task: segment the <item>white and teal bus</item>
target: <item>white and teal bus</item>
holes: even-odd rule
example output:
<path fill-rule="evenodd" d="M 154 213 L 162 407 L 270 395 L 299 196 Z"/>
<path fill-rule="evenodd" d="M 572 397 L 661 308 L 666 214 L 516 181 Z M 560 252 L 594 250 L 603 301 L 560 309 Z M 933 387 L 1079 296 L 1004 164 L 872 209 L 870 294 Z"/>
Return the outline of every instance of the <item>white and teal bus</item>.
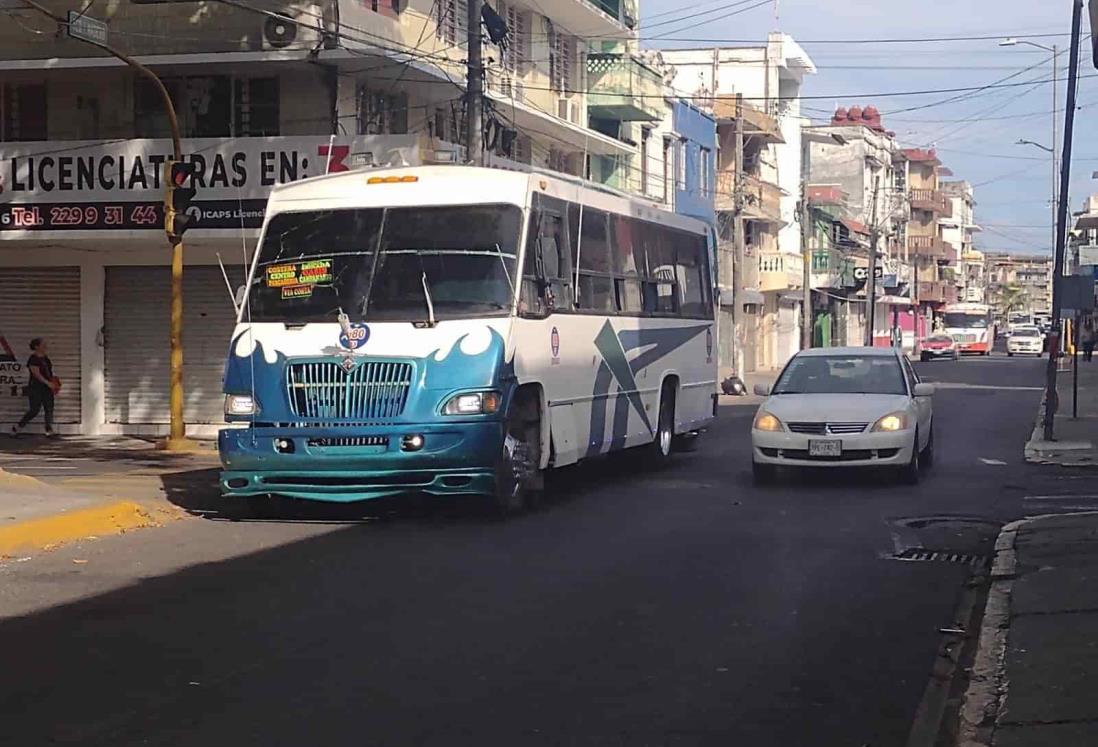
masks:
<path fill-rule="evenodd" d="M 669 460 L 678 443 L 690 441 L 714 419 L 717 407 L 711 229 L 706 224 L 661 210 L 659 206 L 558 176 L 462 166 L 434 166 L 349 172 L 290 183 L 272 191 L 225 370 L 226 419 L 232 426 L 220 432 L 221 487 L 225 496 L 282 496 L 329 501 L 349 501 L 410 493 L 491 496 L 502 512 L 520 511 L 531 491 L 540 490 L 544 471 L 620 449 L 646 447 L 655 463 Z"/>

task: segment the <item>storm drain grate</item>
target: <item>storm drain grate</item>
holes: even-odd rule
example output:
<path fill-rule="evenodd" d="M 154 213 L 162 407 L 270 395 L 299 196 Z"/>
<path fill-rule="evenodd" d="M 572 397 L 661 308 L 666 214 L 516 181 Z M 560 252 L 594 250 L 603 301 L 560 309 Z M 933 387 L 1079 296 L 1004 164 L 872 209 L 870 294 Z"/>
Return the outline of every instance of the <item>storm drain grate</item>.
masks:
<path fill-rule="evenodd" d="M 910 548 L 899 553 L 892 555 L 891 559 L 907 562 L 934 562 L 958 564 L 964 564 L 977 567 L 986 562 L 986 557 L 980 555 L 931 550 L 920 548 Z"/>

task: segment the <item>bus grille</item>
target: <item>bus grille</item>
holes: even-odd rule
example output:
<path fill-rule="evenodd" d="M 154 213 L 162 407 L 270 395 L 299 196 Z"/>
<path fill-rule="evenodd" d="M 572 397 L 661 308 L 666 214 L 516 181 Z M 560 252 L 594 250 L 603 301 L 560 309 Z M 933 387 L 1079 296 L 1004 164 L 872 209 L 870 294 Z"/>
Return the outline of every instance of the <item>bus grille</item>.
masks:
<path fill-rule="evenodd" d="M 340 364 L 333 362 L 293 363 L 287 367 L 287 393 L 295 416 L 326 421 L 335 420 L 376 421 L 399 417 L 404 411 L 412 381 L 413 366 L 409 363 L 371 361 L 360 365 L 346 372 Z"/>

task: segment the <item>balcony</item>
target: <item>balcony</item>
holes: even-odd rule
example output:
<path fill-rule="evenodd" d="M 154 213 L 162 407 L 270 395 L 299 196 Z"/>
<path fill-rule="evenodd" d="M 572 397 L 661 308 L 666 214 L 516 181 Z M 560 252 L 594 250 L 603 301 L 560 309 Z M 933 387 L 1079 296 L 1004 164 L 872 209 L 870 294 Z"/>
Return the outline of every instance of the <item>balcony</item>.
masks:
<path fill-rule="evenodd" d="M 588 111 L 591 117 L 624 121 L 656 121 L 661 119 L 662 87 L 663 83 L 660 75 L 630 55 L 615 53 L 592 53 L 587 57 L 588 87 Z"/>
<path fill-rule="evenodd" d="M 941 191 L 926 189 L 910 189 L 909 194 L 910 204 L 912 209 L 928 211 L 935 213 L 942 217 L 948 217 L 952 215 L 951 203 Z"/>
<path fill-rule="evenodd" d="M 800 255 L 784 253 L 775 251 L 765 251 L 760 253 L 759 260 L 759 290 L 764 292 L 769 291 L 779 291 L 803 288 L 803 259 Z"/>
<path fill-rule="evenodd" d="M 759 137 L 765 144 L 785 142 L 777 119 L 769 113 L 763 109 L 743 101 L 741 107 L 745 136 Z M 718 120 L 734 121 L 736 117 L 736 103 L 734 99 L 723 98 L 713 101 L 713 108 Z"/>
<path fill-rule="evenodd" d="M 929 259 L 945 259 L 950 257 L 953 251 L 951 246 L 946 243 L 938 236 L 908 236 L 907 241 L 907 246 L 909 251 L 916 256 Z"/>
<path fill-rule="evenodd" d="M 781 206 L 782 190 L 778 187 L 749 174 L 742 174 L 743 217 L 748 220 L 762 221 L 782 225 Z M 735 173 L 731 171 L 722 171 L 717 174 L 717 191 L 715 204 L 717 211 L 735 211 Z"/>
<path fill-rule="evenodd" d="M 939 281 L 922 281 L 918 283 L 918 299 L 920 302 L 939 303 L 956 303 L 958 300 L 958 290 L 956 286 L 950 283 Z"/>
<path fill-rule="evenodd" d="M 811 287 L 815 289 L 839 289 L 853 287 L 858 283 L 853 279 L 854 261 L 840 252 L 832 249 L 817 249 L 812 252 Z"/>

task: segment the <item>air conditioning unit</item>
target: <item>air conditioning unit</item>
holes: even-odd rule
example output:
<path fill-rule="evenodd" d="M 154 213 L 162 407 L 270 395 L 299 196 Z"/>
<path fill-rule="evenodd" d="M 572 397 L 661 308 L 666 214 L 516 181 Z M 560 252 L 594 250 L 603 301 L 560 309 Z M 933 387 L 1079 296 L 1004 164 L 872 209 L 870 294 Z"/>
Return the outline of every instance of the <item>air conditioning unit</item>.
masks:
<path fill-rule="evenodd" d="M 562 98 L 557 99 L 557 116 L 561 119 L 579 125 L 584 125 L 581 121 L 580 108 L 579 102 L 570 98 Z"/>
<path fill-rule="evenodd" d="M 262 50 L 267 51 L 276 51 L 288 49 L 303 50 L 309 51 L 318 45 L 323 35 L 324 22 L 322 8 L 316 5 L 306 5 L 295 11 L 280 12 L 265 17 L 262 23 Z"/>

